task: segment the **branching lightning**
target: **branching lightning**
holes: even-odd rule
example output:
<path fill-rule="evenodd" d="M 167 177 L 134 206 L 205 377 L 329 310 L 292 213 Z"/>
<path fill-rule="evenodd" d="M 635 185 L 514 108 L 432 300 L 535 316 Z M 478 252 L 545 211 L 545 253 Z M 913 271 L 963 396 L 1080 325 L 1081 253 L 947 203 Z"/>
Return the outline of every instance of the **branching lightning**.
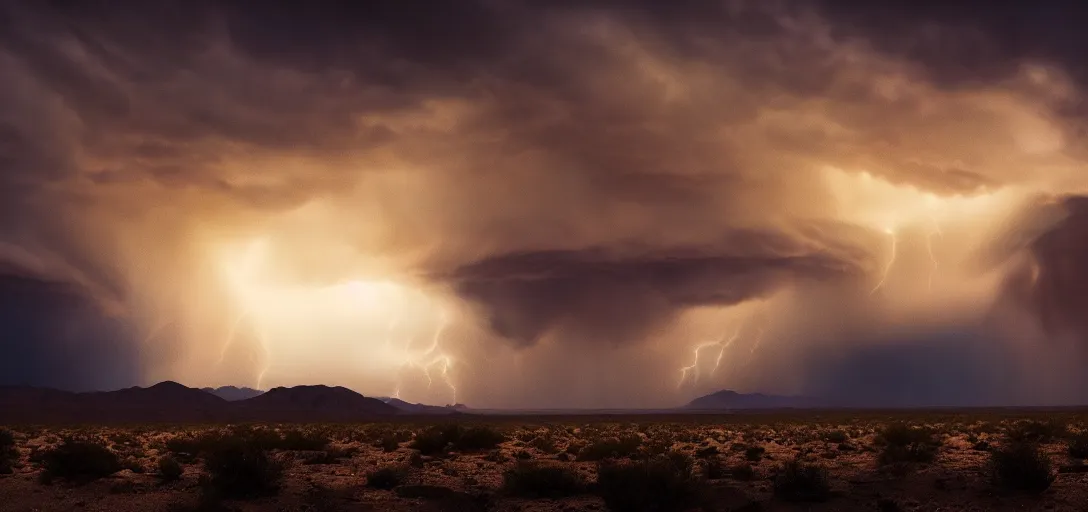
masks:
<path fill-rule="evenodd" d="M 442 350 L 442 335 L 449 325 L 449 316 L 444 310 L 440 315 L 438 324 L 431 338 L 431 342 L 427 348 L 422 351 L 416 352 L 412 350 L 410 337 L 403 341 L 404 360 L 402 367 L 411 367 L 421 371 L 426 379 L 428 390 L 433 386 L 435 378 L 434 373 L 437 369 L 438 376 L 451 393 L 452 403 L 456 403 L 458 390 L 451 377 L 450 371 L 454 364 L 454 359 Z M 389 340 L 393 339 L 395 327 L 399 324 L 399 320 L 394 320 L 389 323 Z M 402 384 L 398 379 L 392 396 L 400 399 Z"/>
<path fill-rule="evenodd" d="M 680 368 L 681 378 L 678 384 L 678 388 L 682 387 L 690 372 L 692 376 L 692 383 L 696 384 L 699 376 L 700 353 L 704 348 L 718 347 L 719 351 L 713 368 L 710 374 L 714 374 L 719 368 L 726 349 L 740 336 L 743 325 L 735 330 L 731 336 L 726 339 L 724 335 L 719 340 L 703 343 L 696 346 L 693 351 L 694 357 L 693 364 Z"/>
<path fill-rule="evenodd" d="M 870 295 L 874 294 L 884 286 L 890 271 L 894 265 L 897 257 L 898 243 L 896 232 L 890 228 L 886 228 L 885 233 L 891 238 L 891 246 L 890 255 L 882 271 L 881 278 L 874 288 L 870 291 Z"/>

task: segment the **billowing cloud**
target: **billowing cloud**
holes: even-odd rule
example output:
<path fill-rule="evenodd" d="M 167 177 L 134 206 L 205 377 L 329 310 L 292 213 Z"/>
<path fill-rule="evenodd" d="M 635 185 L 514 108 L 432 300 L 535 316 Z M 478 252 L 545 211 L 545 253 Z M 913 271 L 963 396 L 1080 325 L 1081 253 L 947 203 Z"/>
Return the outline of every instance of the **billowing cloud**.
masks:
<path fill-rule="evenodd" d="M 746 387 L 793 382 L 788 392 L 834 391 L 829 382 L 853 383 L 851 358 L 824 366 L 804 354 L 816 349 L 888 354 L 871 344 L 893 339 L 923 360 L 941 357 L 926 332 L 977 332 L 998 307 L 1020 312 L 1016 341 L 999 337 L 991 345 L 1016 348 L 1045 342 L 1057 321 L 1065 332 L 1084 329 L 1059 312 L 1069 305 L 1060 254 L 1079 254 L 1076 214 L 1029 229 L 1011 221 L 1038 198 L 1085 193 L 1079 108 L 1084 77 L 1059 29 L 1038 29 L 1052 14 L 1042 8 L 1030 12 L 1040 23 L 1009 25 L 1026 15 L 995 9 L 966 18 L 958 9 L 912 10 L 909 21 L 883 17 L 878 9 L 841 9 L 836 2 L 462 2 L 446 5 L 388 2 L 284 7 L 247 2 L 8 3 L 0 20 L 0 257 L 14 272 L 73 287 L 109 326 L 21 342 L 59 361 L 72 361 L 62 343 L 96 345 L 107 330 L 121 347 L 116 365 L 132 369 L 133 383 L 168 378 L 199 384 L 302 384 L 314 375 L 376 395 L 400 391 L 422 401 L 462 399 L 482 405 L 662 405 L 720 386 Z M 1035 267 L 1040 277 L 1025 286 L 1048 299 L 1006 300 L 1012 283 Z M 676 383 L 696 355 L 701 381 Z M 36 376 L 0 379 L 48 382 L 45 370 Z M 889 327 L 914 326 L 893 337 Z"/>

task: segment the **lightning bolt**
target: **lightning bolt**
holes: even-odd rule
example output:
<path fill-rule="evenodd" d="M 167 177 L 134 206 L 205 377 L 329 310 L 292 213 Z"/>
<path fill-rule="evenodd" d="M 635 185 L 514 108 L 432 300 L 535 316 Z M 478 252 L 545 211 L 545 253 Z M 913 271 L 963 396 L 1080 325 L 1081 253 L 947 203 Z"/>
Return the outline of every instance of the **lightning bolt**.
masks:
<path fill-rule="evenodd" d="M 747 364 L 751 364 L 754 359 L 755 353 L 759 347 L 763 339 L 765 333 L 765 329 L 763 327 L 759 327 L 757 335 L 754 342 L 749 350 L 749 356 Z"/>
<path fill-rule="evenodd" d="M 934 217 L 932 217 L 932 229 L 926 234 L 926 247 L 932 266 L 929 276 L 928 283 L 928 291 L 932 292 L 932 287 L 934 278 L 939 268 L 939 263 L 933 251 L 932 239 L 935 234 L 943 238 L 943 233 L 941 229 L 939 221 Z"/>
<path fill-rule="evenodd" d="M 898 240 L 895 231 L 888 227 L 885 232 L 891 238 L 891 247 L 890 256 L 883 269 L 881 278 L 874 288 L 870 291 L 870 295 L 874 294 L 883 287 L 887 279 L 888 275 L 896 260 Z"/>
<path fill-rule="evenodd" d="M 700 352 L 704 349 L 717 346 L 719 350 L 715 363 L 711 373 L 713 375 L 719 368 L 724 354 L 727 348 L 740 336 L 743 325 L 733 332 L 732 336 L 727 339 L 723 336 L 719 340 L 701 343 L 693 349 L 694 359 L 691 365 L 685 366 L 680 369 L 681 377 L 677 387 L 682 387 L 690 372 L 692 376 L 692 384 L 697 383 L 699 372 Z"/>
<path fill-rule="evenodd" d="M 428 390 L 433 384 L 432 370 L 436 365 L 439 369 L 441 378 L 446 386 L 450 389 L 454 403 L 456 403 L 457 389 L 450 378 L 449 371 L 453 363 L 452 359 L 447 355 L 440 352 L 441 337 L 449 324 L 449 318 L 446 312 L 442 310 L 439 323 L 433 335 L 431 344 L 420 356 L 421 360 L 413 361 L 413 365 L 423 370 L 428 382 Z"/>
<path fill-rule="evenodd" d="M 219 365 L 223 364 L 226 355 L 231 346 L 234 344 L 238 328 L 243 320 L 250 314 L 248 310 L 239 314 L 232 323 L 227 333 L 226 339 L 221 351 L 220 357 L 217 364 Z"/>
<path fill-rule="evenodd" d="M 437 372 L 437 376 L 450 391 L 453 403 L 456 403 L 458 390 L 451 377 L 450 371 L 454 364 L 453 358 L 443 352 L 441 346 L 442 335 L 448 327 L 450 322 L 448 314 L 444 310 L 440 315 L 440 319 L 431 338 L 431 344 L 425 349 L 416 353 L 412 350 L 410 337 L 405 339 L 402 346 L 405 354 L 405 358 L 402 367 L 408 366 L 422 371 L 427 381 L 428 390 L 432 388 L 436 377 L 434 372 Z M 393 330 L 400 321 L 391 321 L 389 327 L 390 332 L 386 343 L 392 344 Z M 393 398 L 399 398 L 402 385 L 398 378 L 393 394 Z"/>
<path fill-rule="evenodd" d="M 221 366 L 224 362 L 227 353 L 236 341 L 239 328 L 243 320 L 252 316 L 251 311 L 245 310 L 236 317 L 228 331 L 225 342 L 221 350 L 220 357 L 217 364 Z M 255 324 L 254 328 L 256 332 L 264 363 L 258 373 L 256 381 L 256 389 L 261 389 L 263 379 L 270 367 L 268 360 L 269 349 L 268 349 L 266 336 L 263 327 Z M 250 354 L 250 361 L 254 363 L 258 363 L 256 354 Z"/>

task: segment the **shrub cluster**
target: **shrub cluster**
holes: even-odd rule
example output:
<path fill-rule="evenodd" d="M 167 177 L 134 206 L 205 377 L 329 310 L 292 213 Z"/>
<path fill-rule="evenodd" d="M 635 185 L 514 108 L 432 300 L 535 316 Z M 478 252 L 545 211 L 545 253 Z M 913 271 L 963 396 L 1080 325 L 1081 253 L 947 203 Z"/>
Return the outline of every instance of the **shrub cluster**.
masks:
<path fill-rule="evenodd" d="M 693 465 L 690 459 L 676 454 L 669 454 L 631 462 L 608 461 L 599 464 L 596 490 L 610 510 L 616 512 L 656 512 L 686 511 L 705 504 L 707 495 L 707 486 L 705 481 L 695 478 L 692 471 Z"/>
<path fill-rule="evenodd" d="M 642 439 L 636 435 L 627 435 L 629 436 L 603 438 L 595 440 L 582 448 L 577 454 L 577 460 L 582 461 L 601 461 L 609 458 L 636 457 L 639 453 L 639 449 L 642 443 Z"/>
<path fill-rule="evenodd" d="M 924 427 L 916 427 L 903 423 L 894 423 L 889 425 L 878 435 L 877 442 L 884 446 L 879 456 L 879 464 L 884 465 L 889 465 L 932 462 L 936 457 L 941 444 L 932 430 Z"/>
<path fill-rule="evenodd" d="M 388 465 L 368 473 L 366 485 L 372 488 L 388 490 L 392 489 L 402 484 L 406 479 L 408 475 L 408 468 L 398 465 Z"/>
<path fill-rule="evenodd" d="M 233 498 L 249 498 L 274 494 L 278 490 L 283 474 L 283 465 L 272 459 L 260 442 L 240 437 L 226 437 L 220 439 L 204 453 L 206 470 L 208 474 L 206 490 L 218 497 Z"/>
<path fill-rule="evenodd" d="M 15 441 L 13 433 L 8 430 L 0 429 L 0 474 L 8 474 L 13 472 L 12 466 L 17 457 L 18 453 L 15 447 Z"/>
<path fill-rule="evenodd" d="M 564 466 L 544 465 L 526 462 L 520 462 L 504 473 L 502 491 L 510 495 L 527 498 L 559 498 L 576 495 L 585 492 L 586 484 L 579 474 Z"/>
<path fill-rule="evenodd" d="M 1020 441 L 1013 441 L 998 449 L 992 450 L 990 465 L 992 479 L 996 486 L 1005 489 L 1030 493 L 1041 493 L 1050 487 L 1055 478 L 1049 458 L 1036 443 Z"/>
<path fill-rule="evenodd" d="M 417 433 L 409 447 L 427 455 L 444 453 L 450 449 L 463 452 L 474 452 L 490 450 L 497 447 L 507 439 L 500 432 L 485 426 L 473 426 L 467 428 L 454 424 L 431 427 Z"/>
<path fill-rule="evenodd" d="M 804 463 L 796 458 L 782 465 L 774 479 L 773 487 L 775 496 L 785 501 L 794 502 L 821 502 L 830 499 L 831 491 L 828 475 L 826 469 L 816 464 Z"/>
<path fill-rule="evenodd" d="M 44 479 L 55 477 L 82 482 L 99 479 L 110 475 L 122 469 L 122 465 L 117 455 L 101 444 L 84 440 L 68 438 L 55 448 L 44 453 L 42 460 L 44 471 L 48 476 Z"/>

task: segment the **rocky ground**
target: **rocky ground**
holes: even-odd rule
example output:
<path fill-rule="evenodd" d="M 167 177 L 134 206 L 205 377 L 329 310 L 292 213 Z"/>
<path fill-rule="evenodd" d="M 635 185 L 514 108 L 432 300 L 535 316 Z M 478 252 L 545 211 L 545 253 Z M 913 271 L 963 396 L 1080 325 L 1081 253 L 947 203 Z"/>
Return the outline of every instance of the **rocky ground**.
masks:
<path fill-rule="evenodd" d="M 302 425 L 75 427 L 10 427 L 0 432 L 0 510 L 25 511 L 351 510 L 548 511 L 605 510 L 865 510 L 898 511 L 1085 510 L 1088 505 L 1088 414 L 1060 413 L 823 414 L 702 416 L 419 419 L 380 424 Z"/>

